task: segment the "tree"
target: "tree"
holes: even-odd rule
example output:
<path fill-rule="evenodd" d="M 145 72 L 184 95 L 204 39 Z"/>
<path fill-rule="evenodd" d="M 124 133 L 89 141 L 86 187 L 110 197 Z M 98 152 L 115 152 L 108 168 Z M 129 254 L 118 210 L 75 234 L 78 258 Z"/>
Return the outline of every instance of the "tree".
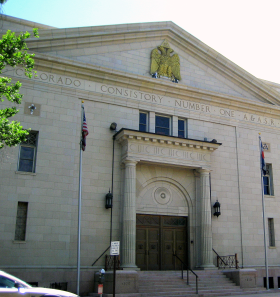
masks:
<path fill-rule="evenodd" d="M 8 30 L 6 34 L 1 37 L 0 44 L 0 75 L 6 66 L 16 67 L 17 66 L 22 66 L 25 70 L 25 75 L 30 78 L 37 73 L 33 71 L 34 65 L 34 54 L 30 54 L 27 52 L 28 48 L 26 44 L 25 40 L 30 37 L 30 33 L 21 33 L 17 37 L 15 33 Z M 15 106 L 2 109 L 0 109 L 0 149 L 4 147 L 4 145 L 10 146 L 14 146 L 25 140 L 27 135 L 29 134 L 28 130 L 24 130 L 18 121 L 10 121 L 9 119 L 19 112 Z M 0 102 L 3 102 L 5 97 L 9 101 L 20 105 L 23 95 L 18 92 L 22 84 L 18 81 L 12 84 L 12 78 L 0 77 Z M 33 29 L 34 36 L 38 38 L 38 29 Z"/>
<path fill-rule="evenodd" d="M 3 10 L 2 8 L 3 6 L 8 0 L 0 0 L 0 14 L 2 14 Z"/>

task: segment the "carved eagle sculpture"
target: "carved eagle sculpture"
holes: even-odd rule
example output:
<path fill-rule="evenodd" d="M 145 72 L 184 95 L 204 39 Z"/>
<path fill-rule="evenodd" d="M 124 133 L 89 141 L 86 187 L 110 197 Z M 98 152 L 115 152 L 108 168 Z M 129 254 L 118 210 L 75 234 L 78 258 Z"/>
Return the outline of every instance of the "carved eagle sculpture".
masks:
<path fill-rule="evenodd" d="M 152 50 L 151 55 L 151 69 L 150 71 L 152 76 L 162 77 L 161 76 L 169 77 L 172 81 L 181 80 L 180 69 L 180 60 L 178 54 L 173 54 L 175 55 L 170 56 L 174 51 L 170 47 L 167 41 L 165 40 L 162 45 Z M 158 52 L 160 51 L 161 53 Z"/>

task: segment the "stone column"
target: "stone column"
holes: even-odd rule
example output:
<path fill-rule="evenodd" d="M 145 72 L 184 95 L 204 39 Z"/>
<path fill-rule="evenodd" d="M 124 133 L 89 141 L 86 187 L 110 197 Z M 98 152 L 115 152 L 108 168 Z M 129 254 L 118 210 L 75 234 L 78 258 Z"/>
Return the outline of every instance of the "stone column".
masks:
<path fill-rule="evenodd" d="M 200 197 L 201 219 L 201 264 L 200 268 L 214 268 L 213 261 L 212 240 L 211 216 L 210 188 L 209 175 L 210 171 L 206 169 L 200 169 Z"/>
<path fill-rule="evenodd" d="M 136 167 L 137 161 L 133 160 L 125 160 L 124 162 L 125 166 L 124 183 L 123 209 L 122 229 L 122 233 L 121 250 L 122 251 L 121 258 L 122 268 L 137 268 L 135 263 L 136 249 Z"/>

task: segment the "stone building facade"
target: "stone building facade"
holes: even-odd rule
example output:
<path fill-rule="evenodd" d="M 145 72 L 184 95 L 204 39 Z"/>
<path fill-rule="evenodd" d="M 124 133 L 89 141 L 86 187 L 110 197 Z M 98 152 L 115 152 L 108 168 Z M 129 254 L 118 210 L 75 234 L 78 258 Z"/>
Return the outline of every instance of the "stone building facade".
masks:
<path fill-rule="evenodd" d="M 121 265 L 124 269 L 173 270 L 179 267 L 173 255 L 174 251 L 192 268 L 213 268 L 217 267 L 215 250 L 220 256 L 237 254 L 240 268 L 255 268 L 258 272 L 258 285 L 262 286 L 264 266 L 264 250 L 259 140 L 260 132 L 264 146 L 268 173 L 264 177 L 268 259 L 276 287 L 280 276 L 279 215 L 280 166 L 279 162 L 280 140 L 280 85 L 258 79 L 233 63 L 173 23 L 167 22 L 59 29 L 2 15 L 2 33 L 9 29 L 18 32 L 38 27 L 40 38 L 28 40 L 29 50 L 35 53 L 37 76 L 27 80 L 21 68 L 10 69 L 4 74 L 22 82 L 23 101 L 17 118 L 25 128 L 31 128 L 33 138 L 15 148 L 6 148 L 1 151 L 0 268 L 41 286 L 56 282 L 68 282 L 68 290 L 75 291 L 76 274 L 81 102 L 83 101 L 89 134 L 83 157 L 81 238 L 81 274 L 82 292 L 90 291 L 94 272 L 103 267 L 105 254 L 96 262 L 110 244 L 110 240 L 120 241 Z M 105 209 L 105 197 L 109 190 L 113 192 L 113 210 Z M 213 205 L 218 200 L 221 206 L 221 216 L 214 216 Z M 111 123 L 117 123 L 117 130 L 110 130 Z M 158 68 L 152 71 L 155 61 Z"/>

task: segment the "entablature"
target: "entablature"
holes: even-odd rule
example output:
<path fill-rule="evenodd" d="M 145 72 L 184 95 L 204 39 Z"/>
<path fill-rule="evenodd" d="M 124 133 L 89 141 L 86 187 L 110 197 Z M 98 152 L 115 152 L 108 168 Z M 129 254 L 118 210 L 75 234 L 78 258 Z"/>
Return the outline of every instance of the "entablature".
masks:
<path fill-rule="evenodd" d="M 211 153 L 218 148 L 221 144 L 214 140 L 210 141 L 205 141 L 161 135 L 147 132 L 143 132 L 123 128 L 114 135 L 114 139 L 122 146 L 122 161 L 128 159 L 132 160 L 166 164 L 196 168 L 211 168 Z"/>

